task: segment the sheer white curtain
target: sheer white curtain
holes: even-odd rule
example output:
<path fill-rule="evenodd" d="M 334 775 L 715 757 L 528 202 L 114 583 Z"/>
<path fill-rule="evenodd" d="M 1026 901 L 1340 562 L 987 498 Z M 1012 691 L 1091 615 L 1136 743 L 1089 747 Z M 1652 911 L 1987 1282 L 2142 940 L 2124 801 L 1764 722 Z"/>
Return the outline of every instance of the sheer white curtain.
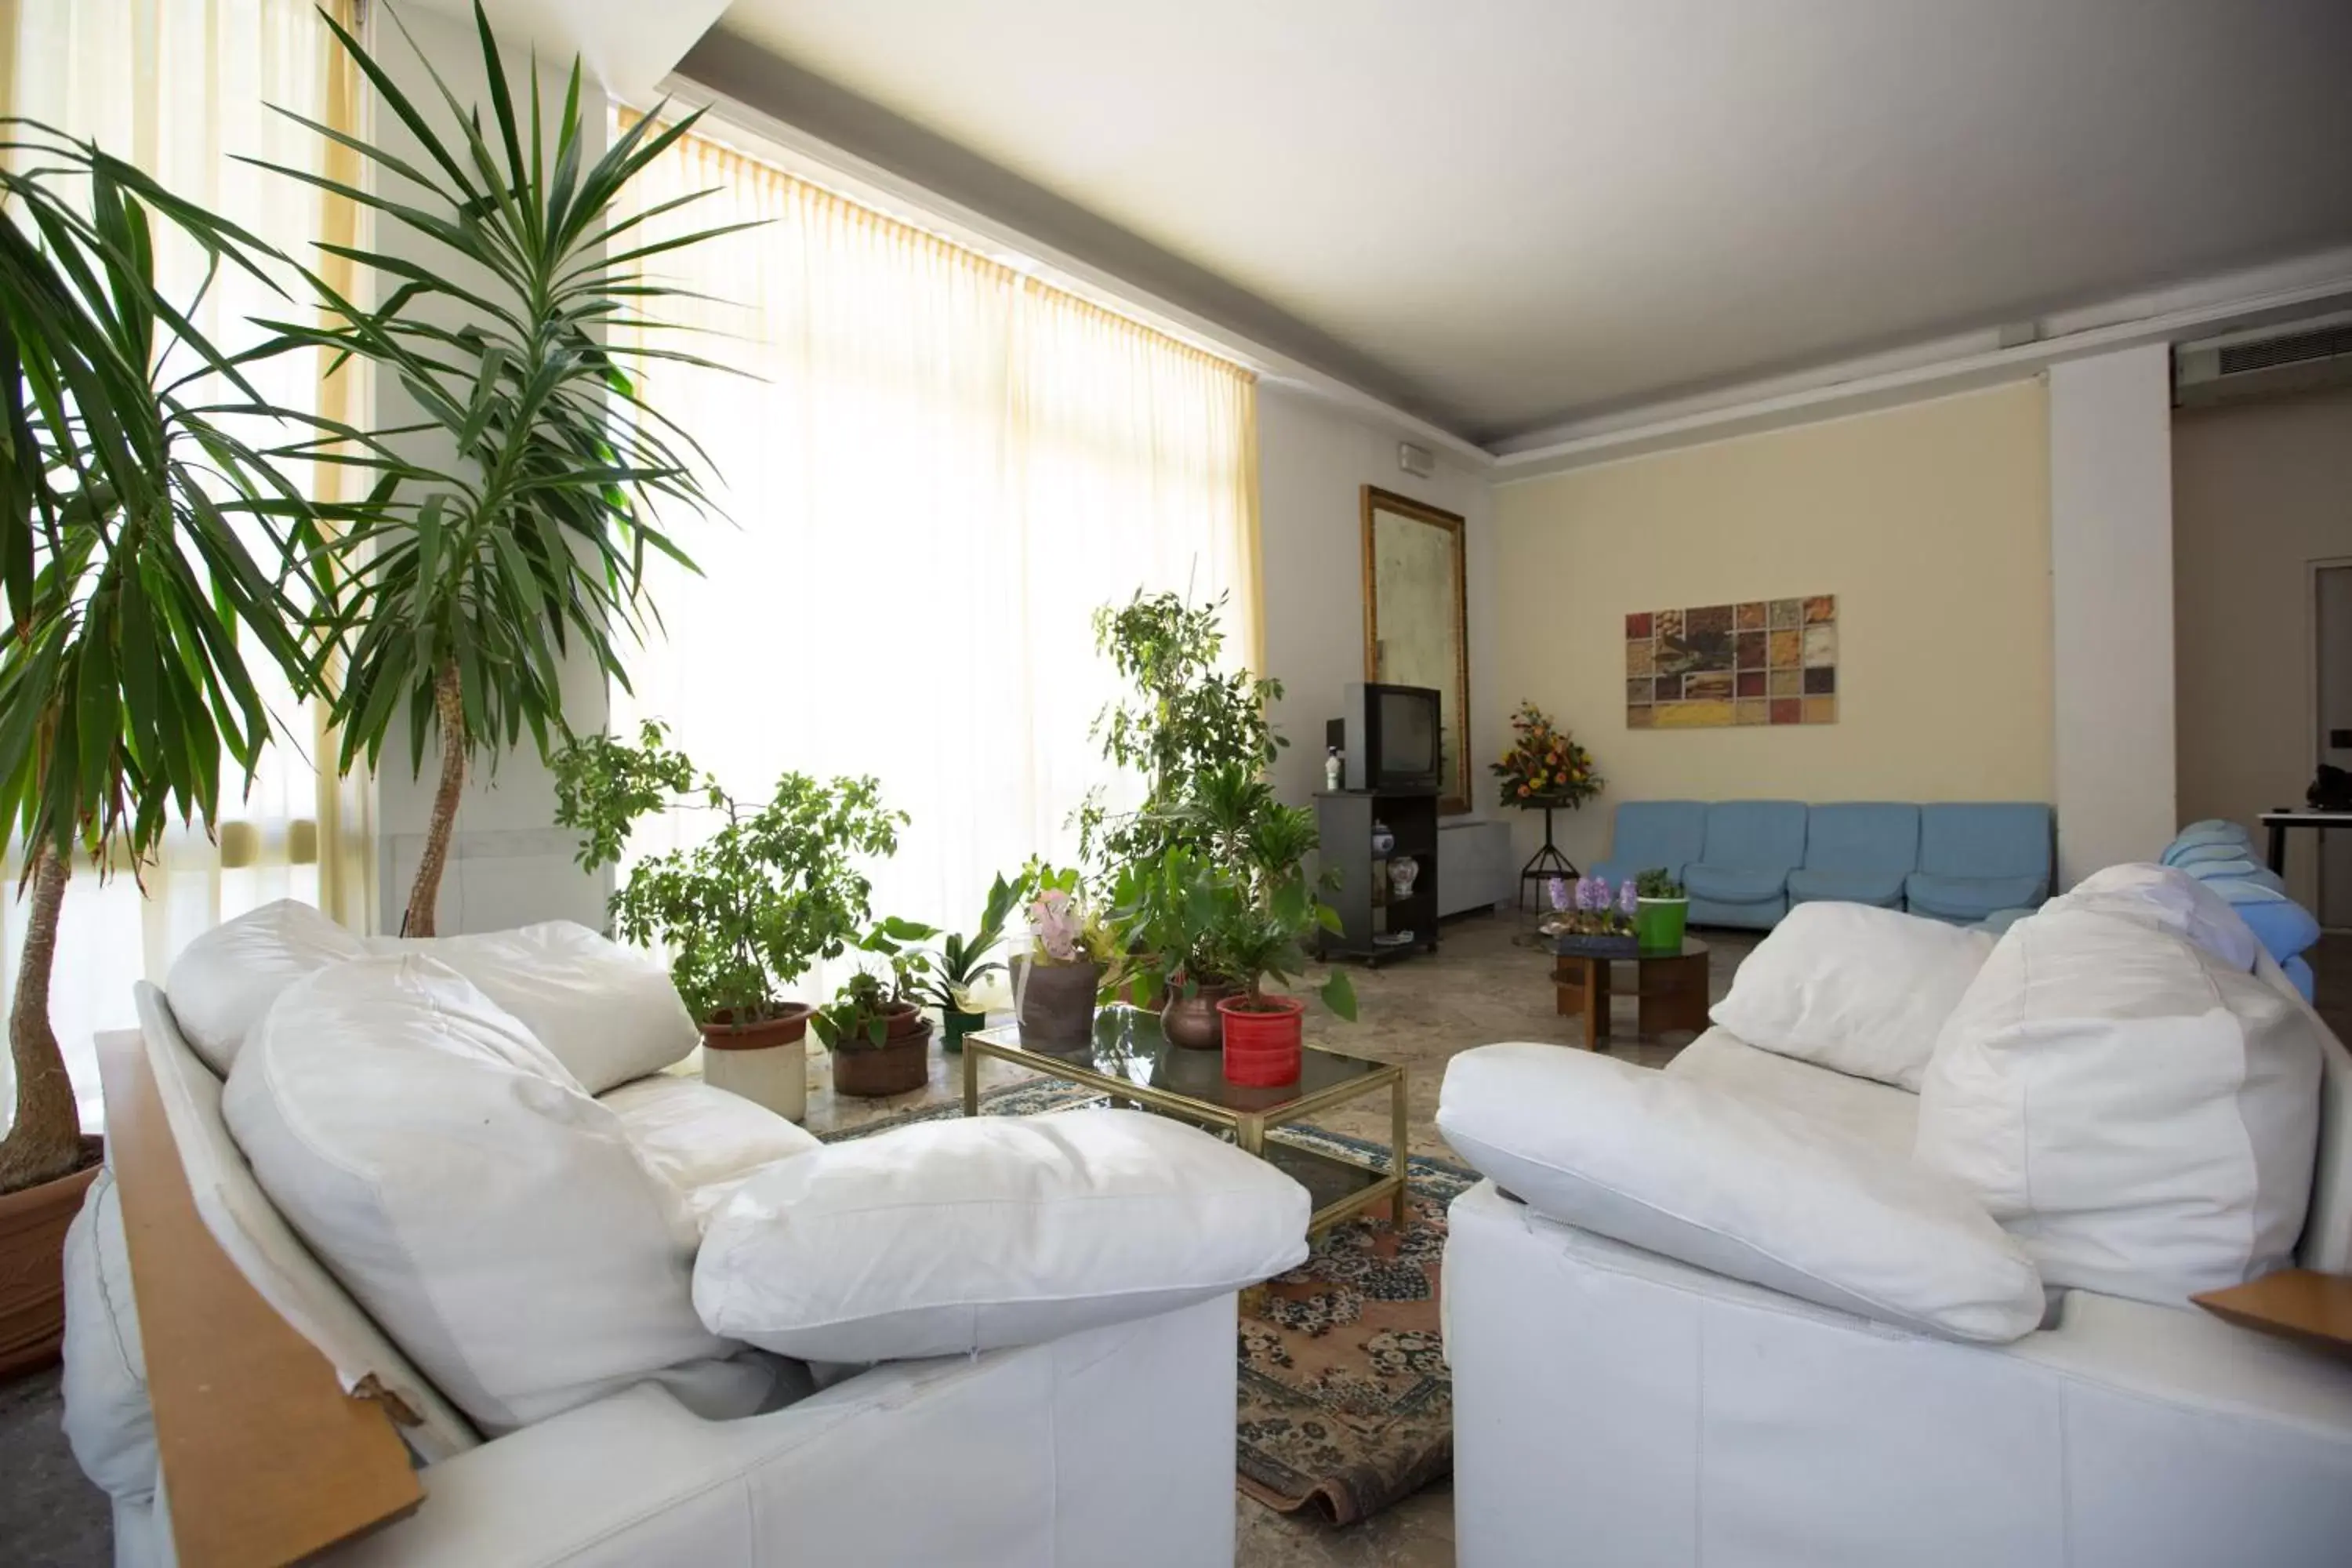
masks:
<path fill-rule="evenodd" d="M 350 238 L 353 214 L 313 187 L 235 161 L 240 153 L 321 173 L 330 169 L 324 140 L 268 110 L 273 104 L 341 128 L 357 124 L 356 82 L 310 0 L 0 0 L 0 107 L 96 142 L 294 257 L 332 229 Z M 280 897 L 318 903 L 355 924 L 372 909 L 364 783 L 320 776 L 317 717 L 294 702 L 282 679 L 263 661 L 254 670 L 280 722 L 281 739 L 266 752 L 250 792 L 239 799 L 235 767 L 226 766 L 216 844 L 200 824 L 173 830 L 156 862 L 135 879 L 122 867 L 102 883 L 90 866 L 78 866 L 64 900 L 52 988 L 52 1018 L 89 1125 L 99 1104 L 93 1035 L 133 1024 L 131 985 L 142 976 L 158 980 L 185 942 L 222 920 Z M 283 316 L 289 303 L 249 278 L 225 270 L 206 296 L 198 322 L 215 342 L 232 348 L 258 338 L 248 315 Z M 357 377 L 341 375 L 322 393 L 320 362 L 309 354 L 278 356 L 255 371 L 264 395 L 287 406 L 315 409 L 358 394 Z M 21 861 L 13 844 L 0 863 L 0 976 L 13 992 L 23 932 L 23 908 L 14 896 Z M 184 301 L 204 276 L 193 246 L 166 244 L 158 258 L 159 279 Z M 0 1105 L 14 1105 L 5 1054 L 0 1054 Z M 350 26 L 352 0 L 328 6 Z M 337 153 L 336 175 L 349 178 L 348 154 Z"/>
<path fill-rule="evenodd" d="M 614 731 L 631 735 L 640 716 L 665 720 L 681 748 L 741 795 L 761 796 L 780 771 L 878 775 L 889 804 L 912 816 L 898 858 L 876 875 L 876 910 L 966 928 L 977 916 L 991 876 L 1036 852 L 1068 855 L 1067 815 L 1108 772 L 1087 730 L 1116 683 L 1092 642 L 1091 612 L 1141 589 L 1230 595 L 1231 651 L 1246 663 L 1256 646 L 1255 388 L 1249 372 L 707 139 L 684 138 L 631 189 L 636 211 L 703 189 L 716 193 L 651 225 L 657 233 L 758 218 L 764 226 L 650 261 L 655 276 L 709 298 L 661 301 L 657 316 L 718 336 L 660 335 L 660 341 L 741 368 L 749 377 L 655 363 L 643 373 L 646 400 L 704 447 L 718 470 L 725 522 L 669 521 L 704 574 L 658 570 L 649 594 L 665 624 L 629 662 L 634 693 L 614 692 Z M 639 851 L 674 842 L 696 825 L 673 821 L 640 836 Z"/>

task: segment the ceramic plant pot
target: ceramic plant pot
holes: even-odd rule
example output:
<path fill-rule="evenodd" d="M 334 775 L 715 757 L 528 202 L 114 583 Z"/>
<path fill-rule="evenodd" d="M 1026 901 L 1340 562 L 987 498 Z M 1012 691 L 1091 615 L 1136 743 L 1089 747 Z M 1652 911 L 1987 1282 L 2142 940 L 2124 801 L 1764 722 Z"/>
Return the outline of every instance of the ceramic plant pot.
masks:
<path fill-rule="evenodd" d="M 1678 950 L 1684 941 L 1688 902 L 1687 897 L 1673 899 L 1654 899 L 1641 896 L 1635 919 L 1636 933 L 1640 949 L 1646 952 Z"/>
<path fill-rule="evenodd" d="M 1182 986 L 1173 987 L 1161 1013 L 1162 1032 L 1172 1044 L 1187 1049 L 1220 1049 L 1223 1043 L 1223 1017 L 1217 1009 L 1218 1003 L 1236 994 L 1236 988 L 1229 984 L 1203 982 L 1195 985 L 1192 996 L 1183 995 Z"/>
<path fill-rule="evenodd" d="M 1090 1041 L 1103 966 L 1099 963 L 1048 963 L 1032 960 L 1025 964 L 1019 1005 L 1019 1024 L 1024 1043 L 1069 1047 Z"/>
<path fill-rule="evenodd" d="M 1268 995 L 1252 1002 L 1245 996 L 1229 997 L 1216 1004 L 1223 1024 L 1223 1071 L 1227 1080 L 1245 1086 L 1276 1087 L 1296 1082 L 1301 1077 L 1304 1004 L 1293 997 Z"/>
<path fill-rule="evenodd" d="M 932 1032 L 931 1021 L 911 1005 L 901 1003 L 888 1011 L 888 1034 L 879 1046 L 868 1041 L 837 1044 L 831 1050 L 835 1092 L 872 1099 L 900 1094 L 923 1088 L 929 1082 L 929 1047 Z"/>
<path fill-rule="evenodd" d="M 813 1009 L 803 1004 L 790 1004 L 775 1017 L 740 1026 L 719 1018 L 702 1024 L 704 1081 L 751 1100 L 798 1123 L 806 1114 L 807 1076 L 806 1024 Z"/>
<path fill-rule="evenodd" d="M 67 1229 L 81 1207 L 86 1192 L 101 1167 L 102 1143 L 96 1136 L 84 1136 L 84 1165 L 69 1174 L 0 1197 L 0 1381 L 49 1365 L 58 1359 L 64 1329 L 63 1251 Z"/>

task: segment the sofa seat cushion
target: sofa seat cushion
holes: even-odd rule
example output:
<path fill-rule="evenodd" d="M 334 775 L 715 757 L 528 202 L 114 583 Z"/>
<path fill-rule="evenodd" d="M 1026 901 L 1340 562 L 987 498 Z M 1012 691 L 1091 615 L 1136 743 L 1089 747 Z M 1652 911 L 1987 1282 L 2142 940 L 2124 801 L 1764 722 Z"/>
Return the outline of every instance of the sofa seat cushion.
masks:
<path fill-rule="evenodd" d="M 494 1436 L 543 1419 L 638 1382 L 659 1382 L 696 1412 L 716 1419 L 753 1413 L 777 1393 L 778 1367 L 708 1331 L 693 1313 L 689 1280 L 698 1232 L 685 1199 L 646 1164 L 614 1111 L 593 1100 L 527 1029 L 446 964 L 416 953 L 352 960 L 300 981 L 281 996 L 240 1054 L 222 1099 L 225 1120 L 272 1203 L 359 1303 L 476 1425 Z"/>
<path fill-rule="evenodd" d="M 1688 894 L 1694 898 L 1735 904 L 1771 902 L 1781 898 L 1786 890 L 1787 869 L 1746 868 L 1694 863 L 1685 867 L 1682 880 Z"/>
<path fill-rule="evenodd" d="M 2057 908 L 2019 922 L 2002 938 L 1944 1028 L 1922 1086 L 1917 1158 L 1968 1186 L 2027 1246 L 2047 1281 L 2178 1306 L 2194 1293 L 2242 1282 L 2285 1266 L 2300 1236 L 2312 1191 L 2323 1046 L 2314 1017 L 2283 985 L 2239 971 L 2181 938 L 2105 910 Z"/>
<path fill-rule="evenodd" d="M 1840 901 L 1884 907 L 1898 906 L 1903 899 L 1907 869 L 1839 869 L 1802 867 L 1791 870 L 1785 880 L 1791 903 L 1808 901 Z"/>
<path fill-rule="evenodd" d="M 1710 1010 L 1711 1020 L 1757 1047 L 1916 1092 L 1941 1030 L 1995 946 L 1990 935 L 1900 912 L 1850 903 L 1806 903 L 1794 908 L 1737 968 L 1728 994 Z"/>
<path fill-rule="evenodd" d="M 2003 1342 L 2031 1331 L 2042 1317 L 2043 1293 L 2031 1260 L 1963 1188 L 1822 1121 L 1779 1106 L 1748 1101 L 1687 1074 L 1667 1074 L 1613 1058 L 1548 1045 L 1511 1044 L 1475 1047 L 1448 1062 L 1437 1121 L 1448 1142 L 1484 1174 L 1545 1216 L 1721 1274 L 1900 1327 L 1966 1340 Z"/>
<path fill-rule="evenodd" d="M 1663 1071 L 1708 1085 L 1747 1103 L 1773 1107 L 1832 1125 L 1892 1156 L 1908 1160 L 1916 1140 L 1917 1096 L 1890 1085 L 1819 1067 L 1750 1044 L 1719 1026 L 1706 1031 L 1676 1053 Z"/>
<path fill-rule="evenodd" d="M 1974 922 L 2003 909 L 2038 904 L 2047 890 L 2046 879 L 2032 875 L 1979 878 L 1914 872 L 1906 880 L 1906 900 L 1910 910 L 1948 921 Z"/>
<path fill-rule="evenodd" d="M 366 946 L 314 907 L 289 899 L 262 906 L 199 935 L 185 947 L 169 968 L 164 992 L 183 1038 L 216 1077 L 226 1078 L 244 1042 L 280 994 L 297 982 L 325 968 L 365 955 Z"/>
<path fill-rule="evenodd" d="M 781 1162 L 743 1183 L 713 1218 L 695 1267 L 694 1303 L 711 1331 L 818 1362 L 866 1362 L 958 1354 L 1039 1342 L 1102 1325 L 1156 1315 L 1264 1281 L 1305 1261 L 1309 1194 L 1274 1166 L 1195 1129 L 1144 1112 L 1097 1109 L 1019 1118 L 988 1117 L 920 1122 Z"/>
<path fill-rule="evenodd" d="M 2202 886 L 2228 904 L 2266 952 L 2281 963 L 2305 951 L 2318 941 L 2322 930 L 2316 919 L 2304 907 L 2268 884 L 2251 878 L 2202 879 Z"/>
<path fill-rule="evenodd" d="M 822 1147 L 816 1136 L 761 1105 L 695 1079 L 658 1073 L 609 1090 L 596 1098 L 618 1118 L 622 1130 L 649 1168 L 680 1194 L 700 1226 L 743 1180 L 768 1165 Z"/>

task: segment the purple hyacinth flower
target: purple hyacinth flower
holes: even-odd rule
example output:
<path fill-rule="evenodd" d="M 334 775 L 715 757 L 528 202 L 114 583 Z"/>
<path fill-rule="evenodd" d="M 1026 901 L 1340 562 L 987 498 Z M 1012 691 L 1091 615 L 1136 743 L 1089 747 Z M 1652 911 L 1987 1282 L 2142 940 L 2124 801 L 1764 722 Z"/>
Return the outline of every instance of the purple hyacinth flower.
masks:
<path fill-rule="evenodd" d="M 1546 884 L 1547 900 L 1555 912 L 1564 912 L 1569 909 L 1570 900 L 1570 890 L 1565 878 L 1554 876 Z"/>
<path fill-rule="evenodd" d="M 1628 878 L 1622 882 L 1618 901 L 1621 911 L 1629 918 L 1636 916 L 1639 910 L 1639 896 L 1636 879 Z"/>

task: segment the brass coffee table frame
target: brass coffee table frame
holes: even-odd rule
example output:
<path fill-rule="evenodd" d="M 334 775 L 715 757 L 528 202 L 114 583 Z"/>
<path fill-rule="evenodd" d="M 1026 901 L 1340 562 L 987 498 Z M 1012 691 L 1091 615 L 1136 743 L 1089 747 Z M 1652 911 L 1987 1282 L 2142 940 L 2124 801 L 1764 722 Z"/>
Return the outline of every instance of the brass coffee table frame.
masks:
<path fill-rule="evenodd" d="M 1114 1102 L 1151 1109 L 1210 1128 L 1229 1131 L 1243 1152 L 1288 1168 L 1305 1161 L 1314 1166 L 1339 1168 L 1368 1183 L 1315 1209 L 1307 1229 L 1312 1236 L 1387 1200 L 1394 1225 L 1405 1225 L 1407 1200 L 1407 1116 L 1404 1072 L 1398 1065 L 1372 1063 L 1364 1075 L 1256 1111 L 1239 1110 L 1097 1070 L 1059 1055 L 1022 1047 L 1017 1027 L 975 1031 L 963 1038 L 962 1109 L 966 1116 L 979 1115 L 981 1059 L 986 1058 L 1097 1089 Z M 1330 1107 L 1384 1089 L 1390 1090 L 1391 1105 L 1391 1169 L 1385 1174 L 1370 1165 L 1276 1139 L 1280 1159 L 1268 1156 L 1266 1132 Z M 1353 1061 L 1367 1060 L 1328 1050 L 1320 1054 Z"/>

